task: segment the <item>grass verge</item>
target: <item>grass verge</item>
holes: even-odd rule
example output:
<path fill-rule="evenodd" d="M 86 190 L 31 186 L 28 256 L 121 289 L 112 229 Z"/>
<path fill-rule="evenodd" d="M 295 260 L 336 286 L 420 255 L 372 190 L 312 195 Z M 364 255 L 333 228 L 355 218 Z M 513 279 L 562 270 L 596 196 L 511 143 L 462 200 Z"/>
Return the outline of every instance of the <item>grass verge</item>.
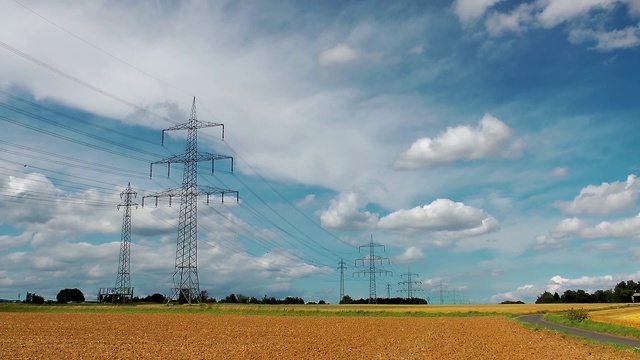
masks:
<path fill-rule="evenodd" d="M 372 309 L 364 307 L 361 309 L 352 307 L 343 308 L 339 305 L 307 306 L 309 305 L 289 306 L 284 307 L 268 305 L 213 304 L 185 305 L 147 304 L 124 305 L 102 304 L 46 304 L 42 305 L 20 304 L 0 304 L 0 313 L 19 312 L 60 313 L 151 313 L 182 314 L 186 313 L 197 314 L 233 314 L 256 315 L 293 316 L 356 316 L 379 317 L 466 317 L 489 316 L 511 316 L 511 314 L 492 312 L 467 311 L 453 312 L 420 311 L 413 308 L 404 311 L 396 309 L 390 312 L 381 307 Z"/>
<path fill-rule="evenodd" d="M 544 317 L 545 320 L 551 322 L 571 327 L 579 328 L 585 330 L 631 338 L 636 339 L 640 339 L 640 330 L 635 328 L 597 322 L 589 320 L 577 321 L 573 321 L 569 319 L 566 313 L 547 313 Z"/>

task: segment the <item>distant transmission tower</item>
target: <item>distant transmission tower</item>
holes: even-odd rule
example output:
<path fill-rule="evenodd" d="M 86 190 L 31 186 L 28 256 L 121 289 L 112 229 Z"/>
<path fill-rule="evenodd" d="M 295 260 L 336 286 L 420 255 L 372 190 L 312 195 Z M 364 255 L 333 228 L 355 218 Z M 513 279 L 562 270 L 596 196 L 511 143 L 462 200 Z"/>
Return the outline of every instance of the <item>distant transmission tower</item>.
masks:
<path fill-rule="evenodd" d="M 408 273 L 402 274 L 401 277 L 405 278 L 405 276 L 407 280 L 397 283 L 400 285 L 406 285 L 406 290 L 405 289 L 397 290 L 402 292 L 406 291 L 407 292 L 407 299 L 412 299 L 413 297 L 413 292 L 416 291 L 423 291 L 420 289 L 415 289 L 414 290 L 413 285 L 421 284 L 421 282 L 419 281 L 412 281 L 412 276 L 419 277 L 419 275 L 408 271 Z"/>
<path fill-rule="evenodd" d="M 100 288 L 98 299 L 101 302 L 109 298 L 113 302 L 119 301 L 124 302 L 133 298 L 133 290 L 130 280 L 130 255 L 131 233 L 131 207 L 139 205 L 131 200 L 138 195 L 131 187 L 130 182 L 126 189 L 119 195 L 123 201 L 117 208 L 124 207 L 122 226 L 118 271 L 117 276 L 116 283 L 114 288 Z"/>
<path fill-rule="evenodd" d="M 361 261 L 361 266 L 365 266 L 365 263 L 369 263 L 369 269 L 362 270 L 353 274 L 359 276 L 368 274 L 370 279 L 369 284 L 369 295 L 368 304 L 377 303 L 376 284 L 376 274 L 386 275 L 392 272 L 380 269 L 376 269 L 376 265 L 378 262 L 381 266 L 386 261 L 387 265 L 390 262 L 388 258 L 383 258 L 379 256 L 375 256 L 375 247 L 382 247 L 384 252 L 384 245 L 381 245 L 373 243 L 373 236 L 371 236 L 370 244 L 359 246 L 359 252 L 364 247 L 369 247 L 369 255 L 355 261 L 356 266 Z"/>
<path fill-rule="evenodd" d="M 387 294 L 387 298 L 389 299 L 391 298 L 390 293 L 391 295 L 391 284 L 389 283 L 388 282 L 386 286 Z"/>
<path fill-rule="evenodd" d="M 339 302 L 343 300 L 344 296 L 344 270 L 347 269 L 346 264 L 342 259 L 341 260 L 339 263 L 338 269 L 340 270 L 340 297 Z"/>
<path fill-rule="evenodd" d="M 168 176 L 170 175 L 170 164 L 175 163 L 184 163 L 182 187 L 167 190 L 144 196 L 143 200 L 148 197 L 154 197 L 157 203 L 159 197 L 168 197 L 170 205 L 173 197 L 181 197 L 175 264 L 173 279 L 174 287 L 168 301 L 177 297 L 179 302 L 186 303 L 199 302 L 200 289 L 197 268 L 197 195 L 206 195 L 208 204 L 210 195 L 220 195 L 224 203 L 224 195 L 232 193 L 236 195 L 236 202 L 239 195 L 237 191 L 197 185 L 197 166 L 198 162 L 211 160 L 213 173 L 215 169 L 214 160 L 231 159 L 231 171 L 233 172 L 233 157 L 200 152 L 197 149 L 197 130 L 202 128 L 222 126 L 222 136 L 224 140 L 224 124 L 197 121 L 197 117 L 195 97 L 194 96 L 190 117 L 187 122 L 162 130 L 162 144 L 164 145 L 165 131 L 188 130 L 186 152 L 150 164 L 150 177 L 152 177 L 153 164 L 167 164 Z"/>

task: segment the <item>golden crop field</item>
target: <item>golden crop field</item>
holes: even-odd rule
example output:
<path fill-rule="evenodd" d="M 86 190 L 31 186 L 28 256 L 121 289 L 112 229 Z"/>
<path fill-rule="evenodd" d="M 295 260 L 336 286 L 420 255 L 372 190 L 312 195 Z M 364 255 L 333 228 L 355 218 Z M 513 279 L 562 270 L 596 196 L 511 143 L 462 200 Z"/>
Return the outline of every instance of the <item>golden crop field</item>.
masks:
<path fill-rule="evenodd" d="M 332 306 L 334 313 L 328 313 L 329 307 L 276 307 L 268 308 L 273 314 L 246 314 L 265 307 L 235 306 L 225 307 L 225 313 L 216 313 L 217 306 L 174 307 L 165 305 L 146 307 L 63 307 L 61 311 L 35 312 L 0 312 L 0 358 L 5 359 L 208 359 L 216 358 L 223 359 L 534 359 L 547 358 L 570 359 L 638 359 L 637 353 L 600 344 L 588 344 L 584 341 L 549 331 L 529 328 L 503 315 L 459 316 L 463 312 L 496 313 L 501 307 L 483 306 L 457 307 L 434 306 L 387 308 L 360 306 L 347 308 Z M 343 316 L 337 310 L 396 311 L 398 316 Z M 407 308 L 417 311 L 431 311 L 445 316 L 406 316 Z M 139 309 L 159 311 L 144 312 Z"/>
<path fill-rule="evenodd" d="M 640 307 L 628 307 L 598 311 L 590 312 L 590 319 L 594 321 L 631 327 L 640 329 Z"/>

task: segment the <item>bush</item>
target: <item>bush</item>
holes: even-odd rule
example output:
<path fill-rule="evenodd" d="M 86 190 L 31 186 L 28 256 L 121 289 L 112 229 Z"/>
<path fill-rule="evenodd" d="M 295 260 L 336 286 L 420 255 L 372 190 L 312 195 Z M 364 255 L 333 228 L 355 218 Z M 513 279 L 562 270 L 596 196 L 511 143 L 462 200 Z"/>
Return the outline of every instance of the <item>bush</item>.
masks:
<path fill-rule="evenodd" d="M 571 308 L 567 313 L 567 317 L 570 319 L 568 320 L 580 322 L 587 320 L 589 318 L 589 314 L 587 310 L 583 309 L 577 309 Z"/>

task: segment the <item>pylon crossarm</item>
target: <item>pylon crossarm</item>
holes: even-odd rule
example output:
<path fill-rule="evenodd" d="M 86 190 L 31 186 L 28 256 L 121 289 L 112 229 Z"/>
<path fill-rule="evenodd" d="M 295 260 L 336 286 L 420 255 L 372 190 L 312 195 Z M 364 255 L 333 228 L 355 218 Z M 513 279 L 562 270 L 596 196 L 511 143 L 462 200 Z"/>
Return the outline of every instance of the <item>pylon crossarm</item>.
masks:
<path fill-rule="evenodd" d="M 165 197 L 169 197 L 171 203 L 171 198 L 180 196 L 182 189 L 180 188 L 173 188 L 175 189 L 171 189 L 163 191 L 162 191 L 152 194 L 146 195 L 142 197 L 142 207 L 144 207 L 146 198 L 154 198 L 156 201 L 156 208 L 157 206 L 157 202 L 158 198 Z"/>
<path fill-rule="evenodd" d="M 152 178 L 152 172 L 154 164 L 167 164 L 167 176 L 170 176 L 170 164 L 181 163 L 194 162 L 211 161 L 212 169 L 212 175 L 215 170 L 215 160 L 223 160 L 230 159 L 231 163 L 230 170 L 232 173 L 234 169 L 233 157 L 229 156 L 215 154 L 203 152 L 199 152 L 192 158 L 184 154 L 177 155 L 173 156 L 157 161 L 150 163 L 150 178 Z"/>
<path fill-rule="evenodd" d="M 239 192 L 234 190 L 225 189 L 217 188 L 206 186 L 200 186 L 198 189 L 198 195 L 206 195 L 206 203 L 209 204 L 209 199 L 211 195 L 221 195 L 221 203 L 224 203 L 224 196 L 228 194 L 236 194 L 236 202 L 239 202 Z"/>
<path fill-rule="evenodd" d="M 220 126 L 222 129 L 222 139 L 224 139 L 224 124 L 215 123 L 211 122 L 205 122 L 197 120 L 195 121 L 189 121 L 185 123 L 179 124 L 172 127 L 168 128 L 162 130 L 162 145 L 164 145 L 165 136 L 165 132 L 168 131 L 181 130 L 198 129 L 210 127 L 215 127 Z"/>

